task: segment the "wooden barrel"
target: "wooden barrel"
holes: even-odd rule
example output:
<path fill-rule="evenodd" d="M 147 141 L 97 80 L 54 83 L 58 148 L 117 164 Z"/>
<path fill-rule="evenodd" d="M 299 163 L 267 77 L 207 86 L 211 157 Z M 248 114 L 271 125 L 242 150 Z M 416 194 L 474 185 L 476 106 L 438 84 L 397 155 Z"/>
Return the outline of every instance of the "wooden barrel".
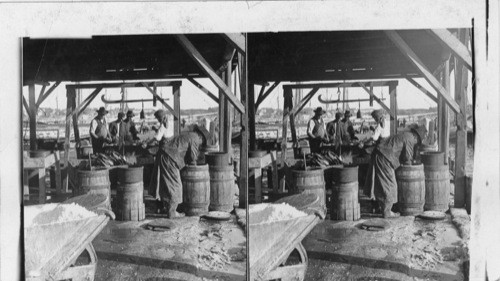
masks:
<path fill-rule="evenodd" d="M 206 163 L 210 166 L 226 167 L 229 163 L 229 154 L 224 152 L 210 152 L 205 154 L 205 157 Z"/>
<path fill-rule="evenodd" d="M 195 166 L 193 165 L 186 165 L 181 171 L 181 176 L 183 188 L 183 201 L 185 208 L 185 212 L 187 216 L 198 216 L 207 213 L 210 202 L 210 178 L 208 165 Z"/>
<path fill-rule="evenodd" d="M 410 215 L 415 215 L 423 212 L 423 207 L 425 203 L 425 177 L 422 163 L 418 165 L 401 165 L 401 167 L 396 170 L 396 177 L 398 189 L 398 203 L 401 214 L 405 216 Z"/>
<path fill-rule="evenodd" d="M 109 173 L 108 169 L 104 168 L 93 168 L 93 170 L 78 170 L 77 175 L 77 184 L 73 191 L 73 196 L 88 194 L 102 194 L 106 196 L 106 202 L 105 204 L 106 208 L 111 209 L 111 206 Z"/>
<path fill-rule="evenodd" d="M 235 179 L 232 165 L 228 165 L 224 166 L 209 166 L 210 186 L 210 200 L 209 211 L 222 211 L 229 212 L 233 210 L 234 196 L 234 183 Z"/>
<path fill-rule="evenodd" d="M 325 189 L 329 190 L 333 189 L 334 184 L 335 180 L 334 178 L 336 168 L 343 167 L 342 165 L 331 165 L 333 166 L 328 166 L 322 170 L 324 170 Z"/>
<path fill-rule="evenodd" d="M 324 173 L 323 169 L 319 168 L 309 168 L 306 170 L 292 170 L 292 185 L 290 191 L 291 194 L 311 193 L 316 195 L 320 198 L 318 203 L 321 208 L 326 211 L 326 205 L 325 186 Z"/>
<path fill-rule="evenodd" d="M 200 149 L 199 156 L 197 162 L 198 165 L 202 165 L 206 164 L 206 156 L 205 158 L 206 153 L 215 152 L 216 152 L 219 150 L 219 146 L 217 145 L 205 145 L 207 146 L 202 146 Z"/>
<path fill-rule="evenodd" d="M 358 166 L 352 165 L 349 166 L 345 165 L 338 165 L 333 167 L 333 177 L 335 182 L 338 183 L 345 183 L 358 182 Z"/>
<path fill-rule="evenodd" d="M 438 165 L 434 166 L 430 165 L 424 165 L 425 183 L 425 200 L 424 211 L 440 211 L 444 212 L 448 210 L 449 206 L 450 187 L 449 170 L 448 165 Z"/>
<path fill-rule="evenodd" d="M 420 155 L 421 161 L 424 166 L 439 166 L 444 165 L 444 152 L 434 151 L 425 151 L 420 153 Z"/>
<path fill-rule="evenodd" d="M 330 209 L 331 207 L 330 218 L 333 220 L 339 220 L 352 221 L 360 219 L 360 206 L 358 198 L 359 186 L 358 181 L 354 181 L 349 183 L 335 183 L 332 191 L 331 204 Z"/>
<path fill-rule="evenodd" d="M 142 221 L 145 217 L 145 207 L 143 199 L 143 181 L 133 183 L 123 183 L 119 182 L 117 189 L 116 200 L 116 208 L 115 212 L 117 220 L 128 221 Z"/>
<path fill-rule="evenodd" d="M 129 166 L 127 167 L 123 167 L 117 168 L 118 177 L 118 181 L 121 183 L 132 183 L 143 182 L 143 167 L 141 166 Z"/>

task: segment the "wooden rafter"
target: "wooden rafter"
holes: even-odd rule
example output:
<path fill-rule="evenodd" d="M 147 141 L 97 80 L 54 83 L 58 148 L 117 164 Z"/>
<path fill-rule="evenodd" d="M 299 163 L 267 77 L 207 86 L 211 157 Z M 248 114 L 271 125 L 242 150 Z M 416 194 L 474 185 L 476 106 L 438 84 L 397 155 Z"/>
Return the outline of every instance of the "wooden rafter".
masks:
<path fill-rule="evenodd" d="M 458 104 L 453 100 L 449 93 L 439 82 L 432 74 L 423 63 L 406 43 L 400 36 L 396 31 L 384 31 L 388 37 L 396 46 L 408 59 L 419 71 L 429 83 L 445 101 L 452 110 L 457 114 L 461 114 L 460 108 Z"/>
<path fill-rule="evenodd" d="M 245 112 L 245 108 L 242 103 L 238 100 L 231 90 L 221 79 L 213 70 L 208 63 L 194 46 L 187 38 L 185 35 L 178 34 L 180 35 L 176 35 L 176 38 L 181 45 L 186 51 L 188 54 L 194 61 L 208 76 L 217 86 L 229 100 L 234 107 L 241 113 Z"/>
<path fill-rule="evenodd" d="M 245 39 L 245 35 L 241 33 L 226 33 L 222 35 L 224 36 L 224 38 L 235 48 L 239 51 L 238 52 L 243 54 L 246 52 Z"/>
<path fill-rule="evenodd" d="M 364 83 L 368 83 L 366 82 L 348 82 L 344 83 L 321 83 L 303 84 L 285 85 L 282 87 L 289 87 L 293 89 L 316 88 L 314 87 L 324 88 L 328 88 L 349 87 L 365 87 Z M 395 85 L 399 84 L 397 80 L 392 80 L 390 81 L 377 81 L 369 82 L 370 84 L 371 82 L 374 87 L 389 86 L 391 84 L 395 84 Z"/>
<path fill-rule="evenodd" d="M 261 98 L 265 91 L 266 87 L 266 85 L 262 85 L 258 96 L 257 99 L 257 101 Z M 258 106 L 256 102 L 255 103 L 255 111 L 257 111 Z"/>
<path fill-rule="evenodd" d="M 95 89 L 84 101 L 77 106 L 75 107 L 74 107 L 71 102 L 69 107 L 73 109 L 66 115 L 66 122 L 70 122 L 69 121 L 72 117 L 74 115 L 77 113 L 79 114 L 82 112 L 79 110 L 86 108 L 99 93 L 102 89 L 102 88 L 98 87 L 100 88 Z"/>
<path fill-rule="evenodd" d="M 315 87 L 303 98 L 297 106 L 293 107 L 293 109 L 287 114 L 285 115 L 290 115 L 294 116 L 302 110 L 304 106 L 308 103 L 317 92 L 319 89 L 319 87 Z"/>
<path fill-rule="evenodd" d="M 438 101 L 437 97 L 436 97 L 433 95 L 426 89 L 416 81 L 412 78 L 410 77 L 406 77 L 407 80 L 422 92 L 427 96 L 433 101 L 437 103 Z"/>
<path fill-rule="evenodd" d="M 61 82 L 62 81 L 58 81 L 50 87 L 48 91 L 46 91 L 43 95 L 42 92 L 41 92 L 38 99 L 36 103 L 37 108 L 41 105 L 46 98 L 54 91 Z M 45 85 L 44 88 L 45 90 Z"/>
<path fill-rule="evenodd" d="M 359 83 L 358 81 L 358 85 L 360 85 L 373 99 L 379 103 L 384 110 L 390 115 L 393 120 L 395 117 L 392 113 L 389 107 L 388 107 L 375 95 L 362 83 Z"/>
<path fill-rule="evenodd" d="M 186 79 L 189 81 L 203 92 L 207 95 L 213 100 L 217 103 L 219 102 L 218 98 L 212 93 L 197 81 L 194 78 L 190 77 Z"/>
<path fill-rule="evenodd" d="M 143 82 L 142 83 L 142 84 L 153 96 L 157 98 L 157 100 L 165 106 L 171 113 L 175 118 L 180 118 L 180 112 L 178 113 L 171 107 L 154 91 L 147 83 Z"/>
<path fill-rule="evenodd" d="M 467 69 L 472 70 L 472 57 L 466 45 L 465 45 L 455 36 L 449 31 L 445 29 L 433 29 L 428 32 L 438 38 L 442 45 L 448 48 L 453 54 L 463 62 Z"/>
<path fill-rule="evenodd" d="M 255 104 L 255 105 L 257 109 L 260 105 L 271 93 L 280 83 L 280 81 L 276 81 L 271 87 L 266 90 L 266 92 L 259 96 Z"/>

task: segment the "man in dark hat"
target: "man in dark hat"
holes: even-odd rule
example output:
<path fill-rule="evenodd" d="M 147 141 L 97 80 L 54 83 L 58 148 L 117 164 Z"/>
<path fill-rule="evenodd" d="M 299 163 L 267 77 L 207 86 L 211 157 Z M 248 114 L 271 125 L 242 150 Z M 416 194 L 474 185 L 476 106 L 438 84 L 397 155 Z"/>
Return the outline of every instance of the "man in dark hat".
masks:
<path fill-rule="evenodd" d="M 124 112 L 119 112 L 116 120 L 110 123 L 109 128 L 109 132 L 111 136 L 112 140 L 112 142 L 120 146 L 123 145 L 124 134 L 123 133 L 123 120 L 125 116 Z"/>
<path fill-rule="evenodd" d="M 344 118 L 341 120 L 340 125 L 340 131 L 341 139 L 343 144 L 349 144 L 352 140 L 356 140 L 357 139 L 352 122 L 350 121 L 350 117 L 352 116 L 349 110 L 346 110 L 344 114 Z"/>
<path fill-rule="evenodd" d="M 395 170 L 401 166 L 401 164 L 410 165 L 414 163 L 418 155 L 419 148 L 426 136 L 427 131 L 424 126 L 413 126 L 410 131 L 402 132 L 381 140 L 374 150 L 372 154 L 370 169 L 368 171 L 364 189 L 365 194 L 372 200 L 377 200 L 383 212 L 384 218 L 398 217 L 400 215 L 391 211 L 393 204 L 397 202 L 397 184 L 395 174 Z"/>
<path fill-rule="evenodd" d="M 311 153 L 320 153 L 320 146 L 322 142 L 328 142 L 328 137 L 326 131 L 325 124 L 321 116 L 326 113 L 321 107 L 317 107 L 314 111 L 314 115 L 308 123 L 307 131 L 309 142 Z"/>
<path fill-rule="evenodd" d="M 336 112 L 335 114 L 335 118 L 332 122 L 327 123 L 326 128 L 329 141 L 333 143 L 336 147 L 340 145 L 341 143 L 340 125 L 343 114 L 340 112 Z"/>
<path fill-rule="evenodd" d="M 134 123 L 133 118 L 135 115 L 132 110 L 128 110 L 126 115 L 126 119 L 123 122 L 124 143 L 125 145 L 129 145 L 140 139 L 138 136 L 138 132 Z"/>
<path fill-rule="evenodd" d="M 110 143 L 112 140 L 108 130 L 108 126 L 104 116 L 109 112 L 103 107 L 100 107 L 97 112 L 97 116 L 91 121 L 89 133 L 90 133 L 92 143 L 93 153 L 103 153 L 104 151 L 103 147 L 105 143 Z"/>

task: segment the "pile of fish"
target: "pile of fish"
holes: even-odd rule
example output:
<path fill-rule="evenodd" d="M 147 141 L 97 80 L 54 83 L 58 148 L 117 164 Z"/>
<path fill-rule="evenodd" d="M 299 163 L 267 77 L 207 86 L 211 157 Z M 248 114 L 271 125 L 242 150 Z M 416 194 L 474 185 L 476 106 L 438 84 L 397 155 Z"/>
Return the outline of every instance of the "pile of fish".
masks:
<path fill-rule="evenodd" d="M 306 159 L 307 165 L 310 166 L 315 166 L 324 168 L 328 166 L 335 165 L 340 165 L 344 164 L 342 160 L 335 153 L 331 151 L 324 151 L 322 154 L 316 153 L 309 154 Z"/>
<path fill-rule="evenodd" d="M 104 167 L 108 168 L 113 166 L 124 165 L 130 165 L 132 164 L 128 162 L 124 156 L 117 152 L 108 150 L 106 153 L 102 153 L 92 154 L 90 158 L 91 166 L 94 167 Z M 89 163 L 85 163 L 83 167 L 79 167 L 85 169 L 90 169 Z"/>

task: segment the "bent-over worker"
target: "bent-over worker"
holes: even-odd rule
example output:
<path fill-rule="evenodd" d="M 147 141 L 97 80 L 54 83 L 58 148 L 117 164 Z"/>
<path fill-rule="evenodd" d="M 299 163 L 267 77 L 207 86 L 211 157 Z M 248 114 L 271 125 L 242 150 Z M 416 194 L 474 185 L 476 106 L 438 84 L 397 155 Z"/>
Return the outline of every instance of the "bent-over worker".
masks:
<path fill-rule="evenodd" d="M 407 165 L 411 165 L 418 154 L 418 149 L 425 137 L 427 130 L 423 127 L 416 125 L 409 131 L 400 133 L 382 140 L 379 143 L 375 148 L 372 154 L 370 166 L 365 183 L 364 192 L 371 200 L 377 200 L 382 210 L 384 218 L 398 217 L 400 215 L 391 211 L 393 204 L 397 202 L 397 184 L 395 174 L 395 170 L 401 166 L 401 164 Z"/>
<path fill-rule="evenodd" d="M 199 152 L 199 147 L 205 142 L 207 137 L 200 131 L 195 128 L 195 132 L 183 132 L 181 135 L 169 137 L 167 131 L 166 126 L 167 113 L 163 110 L 157 110 L 154 115 L 160 124 L 154 139 L 147 142 L 150 144 L 156 141 L 159 142 L 159 148 L 156 156 L 149 189 L 150 194 L 154 195 L 161 210 L 170 218 L 180 217 L 184 215 L 177 212 L 177 205 L 183 202 L 182 193 L 182 186 L 180 170 L 185 167 L 186 163 L 191 165 L 196 164 Z"/>
<path fill-rule="evenodd" d="M 106 121 L 105 116 L 108 112 L 104 107 L 100 107 L 97 112 L 97 116 L 92 120 L 90 126 L 89 133 L 91 137 L 93 152 L 94 154 L 99 153 L 104 153 L 104 147 L 103 149 L 105 143 L 110 143 L 112 140 L 108 130 L 108 126 Z"/>
<path fill-rule="evenodd" d="M 328 137 L 326 131 L 325 124 L 321 116 L 326 113 L 321 107 L 317 107 L 314 111 L 314 116 L 310 119 L 308 123 L 307 132 L 311 153 L 320 153 L 320 147 L 322 142 L 328 142 Z"/>

